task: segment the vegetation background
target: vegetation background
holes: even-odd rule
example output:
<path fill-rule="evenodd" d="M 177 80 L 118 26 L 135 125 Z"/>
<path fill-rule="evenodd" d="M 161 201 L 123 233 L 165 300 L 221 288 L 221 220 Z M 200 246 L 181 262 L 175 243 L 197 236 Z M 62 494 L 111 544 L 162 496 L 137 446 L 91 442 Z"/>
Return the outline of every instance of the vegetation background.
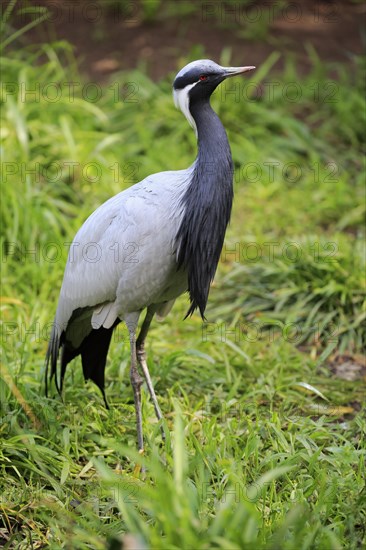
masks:
<path fill-rule="evenodd" d="M 11 0 L 2 4 L 1 95 L 1 257 L 2 279 L 1 301 L 0 546 L 7 548 L 88 548 L 357 549 L 365 546 L 365 392 L 364 173 L 365 86 L 361 23 L 365 8 L 360 2 L 315 3 L 187 2 L 140 1 L 60 2 Z M 128 374 L 128 338 L 123 328 L 116 332 L 108 360 L 106 392 L 112 408 L 108 412 L 95 386 L 84 384 L 78 360 L 68 370 L 63 398 L 43 395 L 44 358 L 69 244 L 86 217 L 107 198 L 153 172 L 189 167 L 196 154 L 195 137 L 184 118 L 172 105 L 171 84 L 176 71 L 191 60 L 208 56 L 223 64 L 254 64 L 259 68 L 247 78 L 224 83 L 211 100 L 227 129 L 235 164 L 235 205 L 204 325 L 197 316 L 183 322 L 188 297 L 182 296 L 165 322 L 153 325 L 148 345 L 149 365 L 165 418 L 167 441 L 163 444 L 151 404 L 144 391 L 143 416 L 147 441 L 145 457 L 136 455 L 133 401 Z"/>

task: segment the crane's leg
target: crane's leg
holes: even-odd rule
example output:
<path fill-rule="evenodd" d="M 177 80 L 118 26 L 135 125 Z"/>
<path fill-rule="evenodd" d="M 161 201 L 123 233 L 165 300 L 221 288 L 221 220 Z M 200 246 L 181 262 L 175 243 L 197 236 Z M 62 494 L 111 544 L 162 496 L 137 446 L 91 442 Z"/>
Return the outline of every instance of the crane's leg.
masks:
<path fill-rule="evenodd" d="M 129 314 L 125 319 L 125 321 L 129 331 L 131 357 L 130 378 L 134 394 L 134 399 L 136 419 L 138 450 L 142 452 L 144 447 L 143 440 L 142 418 L 141 395 L 141 388 L 143 380 L 138 371 L 136 347 L 136 330 L 138 321 L 139 313 L 135 314 Z"/>
<path fill-rule="evenodd" d="M 157 399 L 150 375 L 147 364 L 146 359 L 146 354 L 144 346 L 146 337 L 152 320 L 157 308 L 154 306 L 150 306 L 147 310 L 147 312 L 144 320 L 138 337 L 136 343 L 137 360 L 143 372 L 146 382 L 150 396 L 152 400 L 156 416 L 159 421 L 163 418 Z M 161 428 L 162 436 L 165 440 L 165 434 L 163 428 Z"/>

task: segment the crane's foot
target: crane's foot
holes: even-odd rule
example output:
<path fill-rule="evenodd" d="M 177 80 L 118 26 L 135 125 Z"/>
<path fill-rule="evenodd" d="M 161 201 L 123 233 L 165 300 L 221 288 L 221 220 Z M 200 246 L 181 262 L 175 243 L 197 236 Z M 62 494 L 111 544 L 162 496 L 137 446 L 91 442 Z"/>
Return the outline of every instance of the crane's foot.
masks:
<path fill-rule="evenodd" d="M 161 421 L 163 418 L 158 402 L 152 382 L 150 374 L 148 368 L 146 358 L 146 353 L 143 345 L 137 346 L 137 359 L 140 366 L 143 372 L 148 389 L 154 408 L 157 419 Z M 165 434 L 162 424 L 161 426 L 161 432 L 163 440 L 165 441 Z"/>

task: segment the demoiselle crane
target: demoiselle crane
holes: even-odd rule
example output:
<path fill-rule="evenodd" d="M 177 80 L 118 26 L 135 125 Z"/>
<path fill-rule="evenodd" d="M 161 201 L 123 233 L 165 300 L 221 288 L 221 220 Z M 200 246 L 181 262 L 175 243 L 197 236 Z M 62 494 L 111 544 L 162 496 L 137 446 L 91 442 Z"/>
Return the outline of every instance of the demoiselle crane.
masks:
<path fill-rule="evenodd" d="M 143 451 L 143 435 L 141 409 L 141 387 L 143 380 L 137 368 L 142 370 L 158 420 L 162 417 L 148 369 L 144 345 L 150 324 L 155 314 L 160 318 L 167 315 L 178 296 L 188 290 L 190 303 L 186 317 L 198 309 L 203 320 L 211 282 L 214 278 L 231 212 L 233 193 L 233 166 L 230 148 L 224 127 L 210 105 L 210 96 L 219 84 L 227 78 L 250 71 L 256 67 L 223 67 L 210 60 L 199 60 L 188 64 L 177 75 L 173 84 L 174 103 L 181 110 L 197 134 L 198 152 L 195 162 L 187 169 L 153 174 L 102 204 L 86 221 L 76 235 L 70 249 L 46 357 L 46 379 L 55 377 L 56 387 L 61 393 L 66 367 L 70 361 L 80 354 L 85 379 L 91 379 L 101 389 L 105 402 L 104 375 L 107 355 L 113 331 L 122 320 L 126 323 L 129 333 L 131 356 L 130 379 L 133 387 L 137 429 L 138 449 Z M 140 314 L 146 308 L 146 315 L 136 340 L 136 334 Z M 60 375 L 57 373 L 60 349 Z M 135 253 L 131 259 L 131 245 Z"/>

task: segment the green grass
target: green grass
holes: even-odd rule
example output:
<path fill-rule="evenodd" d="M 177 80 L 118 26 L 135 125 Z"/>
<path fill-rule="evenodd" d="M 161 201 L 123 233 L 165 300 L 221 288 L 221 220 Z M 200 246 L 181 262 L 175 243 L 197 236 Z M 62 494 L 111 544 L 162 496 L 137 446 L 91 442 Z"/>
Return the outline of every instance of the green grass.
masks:
<path fill-rule="evenodd" d="M 328 345 L 331 352 L 336 346 L 339 352 L 365 349 L 366 341 L 365 320 L 366 316 L 365 303 L 366 294 L 364 272 L 365 261 L 363 248 L 338 235 L 334 241 L 322 238 L 320 243 L 315 236 L 274 243 L 244 243 L 240 246 L 227 246 L 224 251 L 225 257 L 237 259 L 235 268 L 231 262 L 229 273 L 222 279 L 219 297 L 209 313 L 216 318 L 220 316 L 233 325 L 242 324 L 260 331 L 270 327 L 279 329 L 279 334 L 283 336 L 287 333 L 292 342 L 297 344 L 308 343 L 323 346 Z M 244 264 L 239 263 L 242 257 L 246 260 Z"/>
<path fill-rule="evenodd" d="M 162 442 L 151 405 L 144 390 L 143 418 L 147 444 L 144 458 L 136 453 L 133 402 L 128 373 L 129 352 L 126 332 L 122 327 L 112 342 L 108 363 L 106 390 L 112 409 L 107 411 L 95 386 L 83 383 L 79 360 L 67 372 L 64 399 L 43 396 L 44 357 L 66 259 L 67 247 L 81 223 L 105 199 L 155 171 L 189 166 L 196 152 L 195 137 L 182 116 L 174 108 L 171 96 L 171 75 L 156 85 L 138 70 L 116 75 L 97 102 L 85 100 L 82 84 L 71 101 L 64 89 L 59 101 L 47 101 L 45 85 L 79 80 L 68 45 L 59 43 L 41 49 L 22 48 L 11 58 L 3 51 L 3 80 L 16 86 L 2 91 L 1 151 L 2 155 L 2 345 L 0 451 L 0 544 L 7 548 L 105 548 L 108 541 L 132 532 L 150 548 L 360 549 L 365 543 L 365 450 L 364 379 L 348 381 L 335 377 L 331 365 L 343 353 L 356 363 L 364 345 L 363 226 L 363 114 L 362 63 L 355 58 L 347 70 L 341 66 L 324 67 L 310 50 L 314 66 L 309 76 L 300 78 L 290 57 L 282 74 L 271 73 L 275 54 L 248 80 L 236 80 L 214 96 L 213 104 L 227 128 L 236 168 L 234 210 L 216 282 L 211 291 L 207 325 L 195 317 L 183 322 L 188 297 L 182 296 L 165 322 L 153 325 L 148 343 L 149 365 L 165 418 L 166 443 Z M 280 83 L 273 96 L 250 97 L 248 82 L 267 88 L 274 80 Z M 294 81 L 300 86 L 301 98 L 290 102 L 284 93 Z M 32 89 L 39 83 L 40 93 L 23 101 L 22 86 Z M 283 329 L 296 324 L 302 337 L 296 339 Z M 114 97 L 118 84 L 125 97 Z M 334 91 L 336 101 L 329 101 L 329 90 Z M 143 476 L 137 466 L 143 464 L 147 471 Z"/>

